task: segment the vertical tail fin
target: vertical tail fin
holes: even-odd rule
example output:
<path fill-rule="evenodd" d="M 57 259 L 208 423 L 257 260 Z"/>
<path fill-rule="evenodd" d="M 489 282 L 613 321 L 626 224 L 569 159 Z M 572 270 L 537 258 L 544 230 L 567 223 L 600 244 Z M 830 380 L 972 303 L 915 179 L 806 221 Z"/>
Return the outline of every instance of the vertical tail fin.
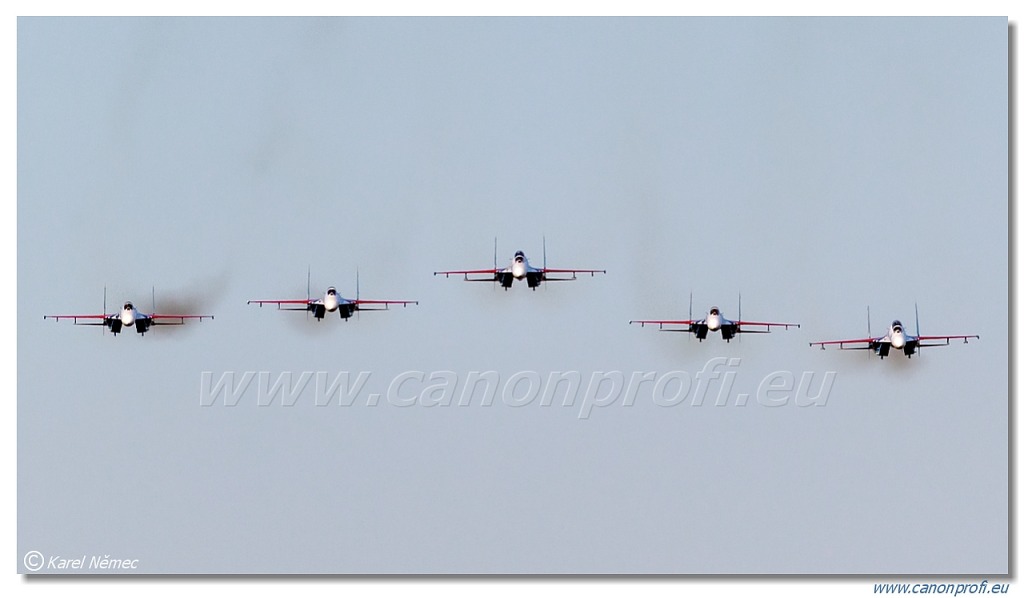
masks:
<path fill-rule="evenodd" d="M 917 303 L 915 301 L 915 320 L 916 334 L 919 338 L 921 334 L 920 332 L 920 328 Z M 919 357 L 922 353 L 921 349 L 922 345 L 918 341 L 917 350 Z"/>
<path fill-rule="evenodd" d="M 306 298 L 308 302 L 311 298 L 311 266 L 307 265 L 307 296 Z M 307 321 L 310 314 L 309 309 L 307 307 L 306 316 Z"/>
<path fill-rule="evenodd" d="M 741 291 L 738 294 L 738 301 L 737 320 L 742 322 L 742 312 Z M 742 342 L 742 335 L 739 335 L 738 341 Z M 737 330 L 740 330 L 740 325 L 737 325 Z"/>
<path fill-rule="evenodd" d="M 107 315 L 106 300 L 106 288 L 104 285 L 103 298 L 103 309 L 102 313 L 105 319 Z M 102 326 L 101 330 L 104 335 L 106 331 L 106 326 Z"/>
<path fill-rule="evenodd" d="M 155 305 L 155 284 L 151 289 L 151 303 L 152 313 L 156 313 L 157 311 Z"/>
<path fill-rule="evenodd" d="M 545 273 L 547 269 L 546 264 L 546 237 L 542 234 L 542 268 Z M 544 285 L 545 292 L 549 286 Z M 573 276 L 575 277 L 575 273 Z M 543 281 L 543 275 L 542 278 Z"/>
<path fill-rule="evenodd" d="M 692 313 L 692 307 L 693 303 L 692 298 L 692 290 L 689 295 L 689 306 L 688 319 L 692 322 L 693 318 Z M 687 334 L 688 342 L 692 335 L 693 334 Z M 690 324 L 690 330 L 693 330 L 693 326 L 694 325 Z"/>
<path fill-rule="evenodd" d="M 871 339 L 872 335 L 871 331 L 870 314 L 870 307 L 868 304 L 867 309 L 867 338 Z M 869 358 L 871 357 L 871 351 L 866 352 Z"/>

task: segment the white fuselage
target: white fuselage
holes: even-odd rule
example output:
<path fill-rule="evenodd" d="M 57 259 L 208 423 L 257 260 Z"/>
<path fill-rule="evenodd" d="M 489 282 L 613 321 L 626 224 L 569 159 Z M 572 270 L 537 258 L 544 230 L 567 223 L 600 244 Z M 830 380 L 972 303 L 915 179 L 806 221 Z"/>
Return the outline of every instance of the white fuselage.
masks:
<path fill-rule="evenodd" d="M 897 327 L 891 327 L 888 337 L 889 342 L 892 347 L 896 349 L 900 349 L 904 348 L 908 340 L 906 335 L 902 329 Z"/>
<path fill-rule="evenodd" d="M 706 325 L 710 331 L 717 331 L 721 328 L 722 324 L 722 316 L 719 314 L 711 314 L 709 313 L 705 320 Z"/>
<path fill-rule="evenodd" d="M 510 265 L 510 270 L 514 278 L 518 280 L 522 280 L 530 269 L 528 260 L 524 257 L 517 257 L 513 259 Z"/>
<path fill-rule="evenodd" d="M 339 299 L 337 294 L 333 289 L 329 289 L 325 295 L 323 301 L 324 308 L 329 312 L 333 312 L 337 310 L 339 306 Z"/>
<path fill-rule="evenodd" d="M 126 306 L 121 310 L 120 319 L 124 327 L 129 327 L 133 326 L 137 318 L 137 312 L 134 307 Z"/>

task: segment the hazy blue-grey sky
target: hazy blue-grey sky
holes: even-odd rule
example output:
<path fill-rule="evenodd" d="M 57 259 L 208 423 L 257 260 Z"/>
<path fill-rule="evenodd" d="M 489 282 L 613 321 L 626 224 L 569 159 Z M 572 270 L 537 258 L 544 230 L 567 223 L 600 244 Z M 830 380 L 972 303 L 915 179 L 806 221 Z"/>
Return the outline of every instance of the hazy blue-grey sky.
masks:
<path fill-rule="evenodd" d="M 135 559 L 145 573 L 1004 573 L 1008 571 L 1007 196 L 1007 19 L 600 19 L 87 19 L 21 18 L 18 29 L 18 556 L 40 554 Z M 399 399 L 426 392 L 432 372 L 450 371 L 460 380 L 489 369 L 504 382 L 521 372 L 579 372 L 583 382 L 575 404 L 509 406 L 499 392 L 492 405 L 410 405 L 388 400 L 389 385 L 408 371 L 426 374 L 399 387 Z M 370 373 L 353 406 L 316 406 L 312 383 L 292 406 L 260 406 L 256 381 L 234 406 L 202 404 L 203 373 L 253 373 Z M 594 372 L 696 374 L 720 357 L 704 404 L 658 405 L 649 382 L 635 396 L 583 412 L 581 399 Z M 608 274 L 530 291 L 520 282 L 509 291 L 432 276 L 434 270 L 490 267 L 495 236 L 501 263 L 521 248 L 538 264 L 544 236 L 551 267 L 607 268 Z M 858 352 L 811 350 L 809 341 L 863 336 L 867 304 L 877 335 L 895 317 L 912 326 L 916 301 L 924 334 L 980 334 L 980 341 L 881 361 Z M 802 323 L 799 329 L 703 343 L 626 324 L 632 318 L 686 318 L 691 291 L 697 316 L 714 303 L 733 318 L 742 291 L 744 318 Z M 309 267 L 314 295 L 330 284 L 352 297 L 359 267 L 362 298 L 417 299 L 421 304 L 341 322 L 245 305 L 249 298 L 303 298 Z M 154 285 L 158 311 L 184 309 L 216 314 L 215 321 L 117 336 L 41 319 L 49 313 L 97 313 L 129 299 L 148 310 Z M 834 371 L 826 404 L 766 406 L 760 384 L 777 372 L 813 373 L 812 392 Z"/>

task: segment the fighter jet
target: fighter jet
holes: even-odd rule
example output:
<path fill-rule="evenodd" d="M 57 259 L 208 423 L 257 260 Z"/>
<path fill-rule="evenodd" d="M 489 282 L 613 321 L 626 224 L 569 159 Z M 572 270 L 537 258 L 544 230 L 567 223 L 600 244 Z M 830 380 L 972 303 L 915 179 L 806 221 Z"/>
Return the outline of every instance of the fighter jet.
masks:
<path fill-rule="evenodd" d="M 357 270 L 356 285 L 356 299 L 349 299 L 342 297 L 333 286 L 328 287 L 323 296 L 318 298 L 312 298 L 310 293 L 309 280 L 307 275 L 307 299 L 267 300 L 249 300 L 247 304 L 256 304 L 262 307 L 265 304 L 275 304 L 280 310 L 303 311 L 310 313 L 320 322 L 327 314 L 337 312 L 342 319 L 346 320 L 353 316 L 357 311 L 380 310 L 385 310 L 391 305 L 398 305 L 419 304 L 416 300 L 368 300 L 359 298 L 359 279 Z"/>
<path fill-rule="evenodd" d="M 920 334 L 920 330 L 917 305 L 915 303 L 915 317 L 916 335 L 909 334 L 900 320 L 893 320 L 886 334 L 882 336 L 871 336 L 870 311 L 868 307 L 868 336 L 864 338 L 813 342 L 809 346 L 819 345 L 823 351 L 826 345 L 839 345 L 839 349 L 848 350 L 871 350 L 882 359 L 889 355 L 891 348 L 902 352 L 909 358 L 921 347 L 949 346 L 951 339 L 962 340 L 966 344 L 970 338 L 979 339 L 979 335 L 932 335 L 924 336 Z M 845 345 L 865 345 L 863 346 L 847 346 Z"/>
<path fill-rule="evenodd" d="M 542 282 L 565 281 L 577 280 L 577 274 L 587 274 L 606 273 L 606 270 L 549 268 L 546 265 L 546 241 L 543 242 L 543 265 L 539 268 L 532 266 L 523 251 L 516 251 L 510 262 L 508 267 L 499 269 L 497 265 L 497 242 L 495 238 L 494 268 L 487 269 L 440 271 L 435 271 L 434 275 L 443 275 L 447 278 L 453 275 L 463 275 L 465 281 L 476 282 L 498 282 L 507 291 L 512 285 L 515 280 L 525 280 L 529 288 L 535 290 Z"/>
<path fill-rule="evenodd" d="M 698 319 L 692 319 L 692 295 L 691 293 L 689 319 L 683 320 L 632 320 L 629 324 L 652 325 L 658 325 L 660 331 L 677 332 L 685 332 L 695 335 L 698 340 L 703 341 L 707 336 L 709 332 L 721 332 L 722 338 L 728 342 L 737 334 L 762 333 L 769 333 L 772 327 L 780 327 L 786 329 L 793 327 L 799 328 L 800 324 L 751 321 L 739 319 L 733 321 L 724 317 L 717 306 L 712 306 L 704 318 Z M 764 330 L 753 330 L 745 327 L 764 327 Z M 684 328 L 666 328 L 666 326 L 681 326 Z M 737 313 L 742 313 L 739 308 Z"/>
<path fill-rule="evenodd" d="M 213 319 L 213 315 L 143 313 L 137 309 L 131 301 L 126 301 L 119 312 L 106 314 L 106 292 L 104 288 L 104 313 L 99 314 L 73 315 L 44 315 L 44 319 L 53 319 L 58 321 L 62 319 L 70 319 L 77 325 L 103 326 L 110 330 L 115 336 L 125 328 L 133 327 L 140 335 L 144 335 L 151 326 L 174 325 L 183 325 L 187 319 L 195 319 L 201 321 L 208 318 Z M 154 293 L 154 312 L 155 310 L 155 291 Z M 87 320 L 82 322 L 78 320 Z"/>

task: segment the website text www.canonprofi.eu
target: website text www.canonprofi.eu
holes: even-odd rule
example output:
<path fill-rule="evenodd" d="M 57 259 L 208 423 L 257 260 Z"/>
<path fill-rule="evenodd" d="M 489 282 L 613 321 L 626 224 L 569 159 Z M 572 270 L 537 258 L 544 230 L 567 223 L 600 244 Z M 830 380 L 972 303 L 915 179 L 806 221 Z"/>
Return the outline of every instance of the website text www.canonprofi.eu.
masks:
<path fill-rule="evenodd" d="M 989 584 L 987 579 L 980 582 L 970 583 L 955 582 L 923 583 L 873 583 L 873 593 L 878 594 L 943 594 L 955 596 L 978 594 L 1001 594 L 1008 593 L 1010 584 L 1006 582 Z"/>
<path fill-rule="evenodd" d="M 298 405 L 355 407 L 384 405 L 398 407 L 535 407 L 575 409 L 579 419 L 589 419 L 600 410 L 631 407 L 645 402 L 660 407 L 817 407 L 826 406 L 837 376 L 835 371 L 822 372 L 779 370 L 753 376 L 740 376 L 741 358 L 719 358 L 709 359 L 698 371 L 673 370 L 665 372 L 616 370 L 584 372 L 576 370 L 542 372 L 525 370 L 505 375 L 494 370 L 465 372 L 408 370 L 391 376 L 376 376 L 368 371 L 278 371 L 203 371 L 200 375 L 199 403 L 205 407 L 217 405 L 231 407 L 244 405 L 292 407 Z"/>

